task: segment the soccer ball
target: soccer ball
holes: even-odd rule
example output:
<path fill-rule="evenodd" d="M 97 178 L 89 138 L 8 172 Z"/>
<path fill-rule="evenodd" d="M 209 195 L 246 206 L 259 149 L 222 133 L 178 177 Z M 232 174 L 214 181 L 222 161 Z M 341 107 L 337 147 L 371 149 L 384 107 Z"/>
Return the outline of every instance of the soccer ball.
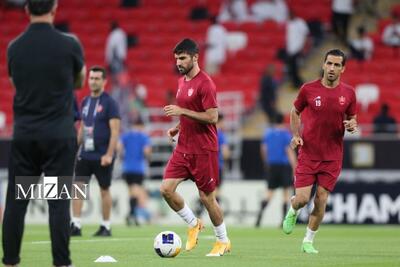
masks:
<path fill-rule="evenodd" d="M 156 253 L 161 257 L 174 257 L 178 255 L 181 250 L 181 247 L 182 243 L 180 238 L 175 232 L 169 231 L 163 231 L 156 236 L 154 242 L 154 248 Z"/>

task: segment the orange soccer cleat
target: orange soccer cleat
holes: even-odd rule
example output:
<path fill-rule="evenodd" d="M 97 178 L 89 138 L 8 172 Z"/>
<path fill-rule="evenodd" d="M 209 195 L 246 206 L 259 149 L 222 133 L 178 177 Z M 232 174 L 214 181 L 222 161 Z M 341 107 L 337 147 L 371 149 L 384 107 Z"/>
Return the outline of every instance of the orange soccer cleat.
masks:
<path fill-rule="evenodd" d="M 227 253 L 231 251 L 231 242 L 229 239 L 227 243 L 224 243 L 220 241 L 216 241 L 214 245 L 212 250 L 205 256 L 214 257 L 222 256 L 226 253 Z"/>
<path fill-rule="evenodd" d="M 198 240 L 198 236 L 200 232 L 204 227 L 204 226 L 201 220 L 199 219 L 197 219 L 197 223 L 195 227 L 189 227 L 188 231 L 188 235 L 186 245 L 186 251 L 189 251 L 195 248 L 197 244 Z"/>

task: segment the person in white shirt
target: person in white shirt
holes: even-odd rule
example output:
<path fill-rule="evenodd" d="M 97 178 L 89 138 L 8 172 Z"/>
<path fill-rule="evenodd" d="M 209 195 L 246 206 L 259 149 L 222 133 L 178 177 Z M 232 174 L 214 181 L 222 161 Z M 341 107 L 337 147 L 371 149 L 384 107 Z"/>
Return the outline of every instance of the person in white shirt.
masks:
<path fill-rule="evenodd" d="M 207 48 L 205 54 L 205 68 L 207 73 L 211 75 L 219 73 L 221 65 L 225 62 L 226 58 L 227 40 L 227 33 L 226 29 L 222 25 L 217 22 L 216 17 L 211 18 L 212 23 L 207 30 L 206 45 Z"/>
<path fill-rule="evenodd" d="M 339 39 L 341 41 L 344 43 L 347 43 L 348 37 L 348 31 L 350 20 L 354 10 L 353 1 L 354 0 L 333 0 L 332 3 L 332 29 L 333 31 Z"/>
<path fill-rule="evenodd" d="M 299 69 L 298 62 L 301 56 L 302 56 L 302 52 L 306 43 L 307 38 L 309 31 L 308 27 L 306 23 L 302 18 L 296 17 L 292 10 L 290 12 L 290 19 L 286 25 L 286 44 L 287 66 L 288 70 L 290 79 L 295 87 L 300 87 L 303 83 L 299 73 Z"/>
<path fill-rule="evenodd" d="M 382 42 L 386 45 L 396 47 L 400 47 L 400 14 L 393 14 L 393 23 L 386 26 L 383 32 L 382 38 Z"/>
<path fill-rule="evenodd" d="M 361 26 L 357 28 L 357 38 L 350 41 L 349 45 L 351 52 L 352 57 L 353 57 L 361 61 L 371 59 L 374 48 L 373 42 L 371 38 L 366 34 L 366 29 L 362 26 Z"/>
<path fill-rule="evenodd" d="M 239 23 L 247 21 L 249 19 L 247 3 L 246 0 L 223 0 L 225 1 L 221 4 L 221 8 L 218 17 L 218 21 L 222 23 L 224 22 L 231 21 L 237 22 Z"/>
<path fill-rule="evenodd" d="M 107 38 L 105 55 L 106 63 L 112 76 L 113 81 L 116 75 L 121 72 L 125 69 L 125 62 L 127 55 L 127 36 L 124 30 L 120 28 L 117 22 L 114 21 L 110 23 L 111 31 Z"/>
<path fill-rule="evenodd" d="M 255 20 L 258 21 L 272 20 L 278 23 L 284 23 L 288 18 L 288 9 L 285 1 L 283 0 L 258 0 L 252 4 L 250 9 L 252 13 Z"/>

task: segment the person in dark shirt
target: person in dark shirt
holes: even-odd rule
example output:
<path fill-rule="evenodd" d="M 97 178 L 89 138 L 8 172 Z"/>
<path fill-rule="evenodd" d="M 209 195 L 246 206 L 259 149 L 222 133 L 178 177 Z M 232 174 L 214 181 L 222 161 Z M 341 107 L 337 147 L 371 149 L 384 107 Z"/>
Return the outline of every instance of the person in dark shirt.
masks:
<path fill-rule="evenodd" d="M 111 196 L 109 188 L 111 184 L 112 172 L 116 148 L 118 141 L 120 126 L 120 115 L 117 103 L 111 96 L 104 91 L 106 83 L 106 70 L 102 67 L 94 66 L 90 68 L 88 80 L 91 94 L 82 101 L 82 120 L 78 134 L 78 145 L 80 145 L 80 149 L 75 169 L 75 179 L 80 185 L 89 183 L 91 175 L 95 175 L 99 183 L 101 193 L 102 205 L 102 212 L 103 220 L 98 231 L 93 235 L 98 236 L 111 236 L 110 217 L 112 202 Z M 71 236 L 81 236 L 81 213 L 83 201 L 79 199 L 73 199 L 73 214 L 71 226 Z"/>
<path fill-rule="evenodd" d="M 375 117 L 373 121 L 374 127 L 374 134 L 387 133 L 397 134 L 397 129 L 396 120 L 392 117 L 390 116 L 389 112 L 389 108 L 388 104 L 384 103 L 385 104 L 382 104 L 380 113 Z"/>
<path fill-rule="evenodd" d="M 271 64 L 267 66 L 267 67 L 264 73 L 261 78 L 260 85 L 260 103 L 265 115 L 269 118 L 270 122 L 274 117 L 276 112 L 276 101 L 277 95 L 278 83 L 274 77 L 275 73 L 275 66 Z"/>
<path fill-rule="evenodd" d="M 16 200 L 16 180 L 25 179 L 29 177 L 39 177 L 43 174 L 46 176 L 69 177 L 72 183 L 73 168 L 76 149 L 76 134 L 74 126 L 73 97 L 73 90 L 82 86 L 85 76 L 85 70 L 83 52 L 80 44 L 76 37 L 59 32 L 53 26 L 57 5 L 57 0 L 27 0 L 26 9 L 30 19 L 30 25 L 25 31 L 10 43 L 7 52 L 8 73 L 15 88 L 15 94 L 13 106 L 14 114 L 14 129 L 9 162 L 9 179 L 2 232 L 3 262 L 6 266 L 17 266 L 20 262 L 20 252 L 23 234 L 25 216 L 29 199 Z M 66 266 L 71 265 L 69 246 L 69 240 L 70 200 L 49 200 L 49 218 L 52 256 L 54 266 Z"/>

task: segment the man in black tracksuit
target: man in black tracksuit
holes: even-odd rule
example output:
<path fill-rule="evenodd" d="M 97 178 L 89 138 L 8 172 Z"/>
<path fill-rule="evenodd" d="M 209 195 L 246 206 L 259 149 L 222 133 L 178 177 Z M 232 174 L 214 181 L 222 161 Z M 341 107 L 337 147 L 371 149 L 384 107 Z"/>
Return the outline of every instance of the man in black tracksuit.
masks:
<path fill-rule="evenodd" d="M 85 70 L 83 52 L 79 42 L 75 37 L 57 31 L 53 26 L 53 22 L 57 6 L 57 0 L 27 0 L 27 9 L 30 19 L 30 25 L 24 32 L 9 44 L 7 55 L 9 76 L 16 90 L 14 101 L 14 130 L 9 163 L 9 178 L 3 224 L 2 241 L 4 255 L 2 261 L 7 266 L 14 266 L 20 262 L 20 252 L 23 233 L 25 216 L 29 200 L 16 200 L 16 194 L 15 190 L 16 178 L 23 176 L 38 177 L 42 174 L 46 176 L 73 176 L 74 159 L 77 147 L 74 123 L 73 100 L 73 90 L 82 86 L 85 76 Z M 71 264 L 69 245 L 70 200 L 49 200 L 49 218 L 53 266 L 67 266 Z"/>

